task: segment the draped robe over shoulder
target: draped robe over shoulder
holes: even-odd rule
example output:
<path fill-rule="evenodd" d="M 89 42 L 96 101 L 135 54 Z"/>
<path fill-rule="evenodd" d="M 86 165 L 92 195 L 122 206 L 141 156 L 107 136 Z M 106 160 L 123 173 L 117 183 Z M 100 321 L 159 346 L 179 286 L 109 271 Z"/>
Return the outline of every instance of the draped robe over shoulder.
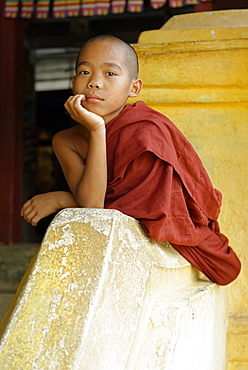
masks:
<path fill-rule="evenodd" d="M 126 105 L 118 116 L 107 123 L 107 149 L 108 183 L 105 201 L 105 208 L 116 209 L 139 220 L 145 227 L 149 235 L 156 241 L 167 241 L 194 266 L 204 273 L 209 279 L 221 285 L 227 285 L 238 276 L 240 269 L 240 261 L 228 243 L 228 240 L 220 231 L 217 219 L 219 215 L 221 203 L 221 193 L 213 187 L 209 177 L 198 155 L 189 142 L 171 121 L 160 113 L 148 107 L 142 102 L 138 102 L 132 105 Z"/>

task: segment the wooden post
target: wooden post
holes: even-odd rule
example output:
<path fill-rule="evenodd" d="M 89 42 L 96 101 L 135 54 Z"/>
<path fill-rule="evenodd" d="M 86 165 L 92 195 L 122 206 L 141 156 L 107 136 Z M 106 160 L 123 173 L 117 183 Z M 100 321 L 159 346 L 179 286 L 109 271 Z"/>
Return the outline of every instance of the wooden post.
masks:
<path fill-rule="evenodd" d="M 22 220 L 20 216 L 20 209 L 22 202 L 22 168 L 23 164 L 22 151 L 22 106 L 23 92 L 22 85 L 24 64 L 23 61 L 23 19 L 8 19 L 3 16 L 4 1 L 1 1 L 0 28 L 0 53 L 1 57 L 0 70 L 0 180 L 0 241 L 9 245 L 22 240 Z"/>

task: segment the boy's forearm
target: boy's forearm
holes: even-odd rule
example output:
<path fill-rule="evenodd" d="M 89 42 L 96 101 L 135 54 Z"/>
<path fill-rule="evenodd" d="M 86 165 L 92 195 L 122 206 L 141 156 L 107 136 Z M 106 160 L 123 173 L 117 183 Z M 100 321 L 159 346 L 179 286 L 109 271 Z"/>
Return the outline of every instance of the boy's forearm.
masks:
<path fill-rule="evenodd" d="M 79 207 L 79 205 L 71 192 L 63 191 L 58 191 L 53 193 L 57 195 L 55 195 L 57 200 L 58 210 L 65 209 L 63 208 L 68 208 Z"/>
<path fill-rule="evenodd" d="M 106 192 L 107 184 L 107 174 L 106 151 L 106 131 L 104 127 L 90 133 L 89 143 L 87 157 L 84 171 L 82 176 L 77 187 L 75 194 L 75 198 L 78 203 L 81 207 L 90 208 L 104 208 L 104 201 Z"/>

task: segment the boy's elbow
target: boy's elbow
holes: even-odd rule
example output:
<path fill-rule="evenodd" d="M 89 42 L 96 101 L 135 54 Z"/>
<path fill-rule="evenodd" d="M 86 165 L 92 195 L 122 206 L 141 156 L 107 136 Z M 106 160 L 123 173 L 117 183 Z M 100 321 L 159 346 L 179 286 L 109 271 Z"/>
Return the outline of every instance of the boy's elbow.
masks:
<path fill-rule="evenodd" d="M 85 208 L 102 209 L 104 208 L 104 204 L 100 202 L 84 202 L 82 206 L 80 207 Z"/>
<path fill-rule="evenodd" d="M 103 209 L 104 207 L 104 206 L 96 204 L 97 203 L 92 204 L 94 203 L 87 203 L 89 204 L 85 204 L 79 207 L 82 207 L 80 208 L 95 209 Z"/>
<path fill-rule="evenodd" d="M 103 187 L 98 187 L 98 189 L 92 189 L 90 185 L 87 184 L 83 190 L 82 187 L 78 186 L 73 193 L 74 193 L 74 196 L 80 207 L 85 208 L 104 208 L 105 202 L 106 189 Z"/>
<path fill-rule="evenodd" d="M 103 209 L 104 207 L 104 200 L 98 199 L 81 199 L 77 197 L 76 196 L 77 203 L 78 203 L 80 207 L 85 208 L 94 208 Z"/>

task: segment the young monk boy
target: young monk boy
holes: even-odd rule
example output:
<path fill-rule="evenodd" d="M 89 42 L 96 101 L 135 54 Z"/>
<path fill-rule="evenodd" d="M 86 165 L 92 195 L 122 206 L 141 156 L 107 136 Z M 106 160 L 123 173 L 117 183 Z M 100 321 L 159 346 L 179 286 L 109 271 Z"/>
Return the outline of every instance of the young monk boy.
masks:
<path fill-rule="evenodd" d="M 221 285 L 228 284 L 238 276 L 240 269 L 240 262 L 233 250 L 228 245 L 228 239 L 220 232 L 217 220 L 221 204 L 221 194 L 213 187 L 200 159 L 188 141 L 169 119 L 147 106 L 142 102 L 138 102 L 133 105 L 125 105 L 128 97 L 137 97 L 142 87 L 142 82 L 138 77 L 138 63 L 136 53 L 130 45 L 117 38 L 107 35 L 101 35 L 87 41 L 80 51 L 76 62 L 76 74 L 72 80 L 73 95 L 69 97 L 65 106 L 70 115 L 78 124 L 71 128 L 57 133 L 53 139 L 53 148 L 62 168 L 71 192 L 52 192 L 35 196 L 23 205 L 21 215 L 35 227 L 40 219 L 61 209 L 71 207 L 98 208 L 107 208 L 116 209 L 139 220 L 151 237 L 158 241 L 167 241 L 193 265 L 201 271 L 211 280 Z"/>

